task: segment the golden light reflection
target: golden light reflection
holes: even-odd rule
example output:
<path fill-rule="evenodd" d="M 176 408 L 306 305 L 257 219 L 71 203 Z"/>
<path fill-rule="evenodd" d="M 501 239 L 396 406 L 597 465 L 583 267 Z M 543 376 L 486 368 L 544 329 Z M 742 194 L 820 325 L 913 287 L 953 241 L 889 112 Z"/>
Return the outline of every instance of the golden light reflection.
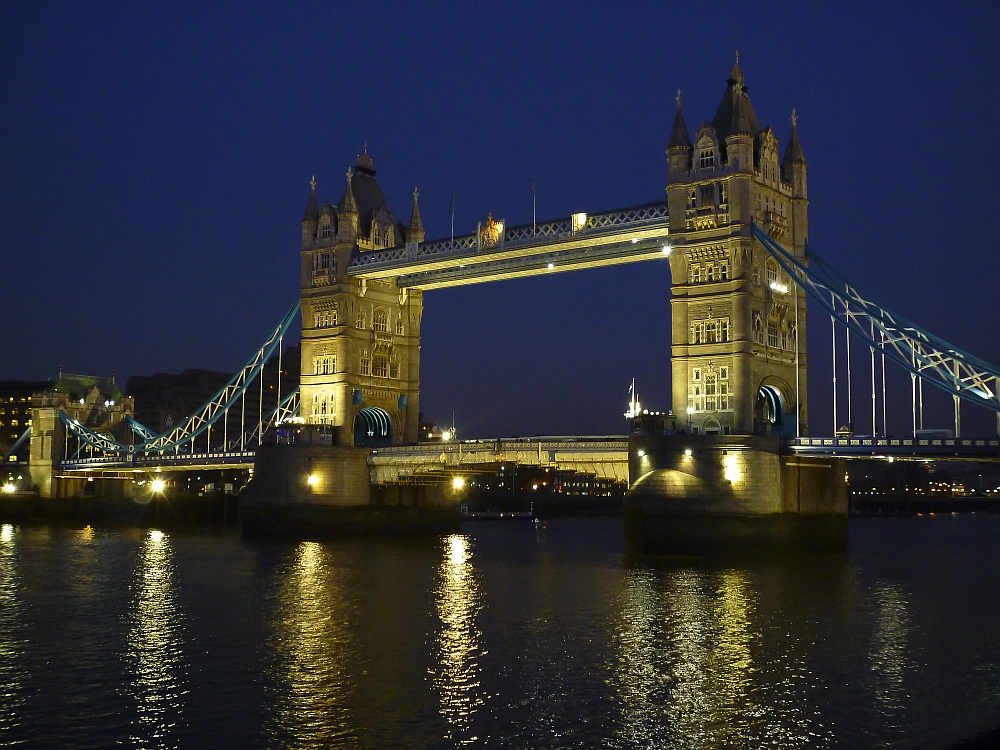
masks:
<path fill-rule="evenodd" d="M 471 733 L 473 716 L 484 701 L 479 692 L 481 667 L 479 663 L 482 634 L 477 621 L 481 609 L 480 590 L 472 560 L 472 552 L 469 540 L 466 536 L 455 534 L 445 540 L 443 560 L 439 569 L 436 597 L 436 610 L 441 623 L 437 641 L 438 664 L 432 681 L 439 694 L 440 712 L 451 728 L 448 738 L 459 746 L 473 744 L 479 739 Z"/>
<path fill-rule="evenodd" d="M 93 541 L 94 537 L 94 529 L 89 524 L 79 531 L 79 536 L 81 541 L 89 542 Z"/>
<path fill-rule="evenodd" d="M 27 639 L 24 632 L 22 589 L 14 527 L 5 523 L 0 530 L 0 616 L 0 736 L 9 728 L 21 725 L 21 708 L 26 701 L 24 688 L 28 675 L 24 667 Z"/>
<path fill-rule="evenodd" d="M 620 624 L 621 651 L 616 682 L 623 706 L 622 747 L 655 746 L 666 736 L 685 737 L 698 747 L 743 747 L 750 740 L 749 729 L 741 719 L 754 711 L 752 681 L 754 670 L 751 647 L 756 636 L 751 625 L 757 596 L 743 570 L 729 570 L 714 574 L 686 568 L 673 571 L 664 581 L 653 571 L 633 570 Z"/>
<path fill-rule="evenodd" d="M 185 670 L 181 645 L 183 625 L 176 598 L 172 547 L 168 536 L 158 531 L 150 531 L 143 541 L 132 587 L 135 592 L 131 606 L 126 659 L 131 677 L 130 692 L 136 704 L 137 716 L 131 731 L 130 742 L 135 746 L 176 746 L 169 738 L 182 712 L 186 690 L 182 681 Z"/>
<path fill-rule="evenodd" d="M 352 609 L 347 593 L 350 589 L 343 577 L 347 574 L 345 569 L 332 564 L 329 550 L 318 542 L 301 542 L 295 549 L 290 565 L 278 582 L 278 594 L 273 623 L 278 662 L 273 672 L 284 682 L 276 691 L 275 720 L 277 724 L 276 743 L 284 744 L 294 737 L 296 746 L 327 746 L 335 737 L 346 738 L 357 732 L 350 704 L 355 688 L 349 666 L 355 658 L 351 624 Z"/>
<path fill-rule="evenodd" d="M 876 626 L 868 655 L 872 670 L 878 679 L 875 691 L 876 698 L 885 708 L 903 709 L 906 701 L 905 678 L 910 663 L 908 637 L 910 628 L 909 605 L 904 591 L 897 584 L 883 583 L 874 589 Z"/>

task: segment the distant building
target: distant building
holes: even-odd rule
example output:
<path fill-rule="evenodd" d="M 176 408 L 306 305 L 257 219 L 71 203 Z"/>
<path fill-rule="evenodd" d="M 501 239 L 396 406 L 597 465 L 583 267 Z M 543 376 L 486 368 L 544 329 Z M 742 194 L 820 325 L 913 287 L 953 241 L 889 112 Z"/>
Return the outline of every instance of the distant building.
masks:
<path fill-rule="evenodd" d="M 0 458 L 6 456 L 31 423 L 32 395 L 52 389 L 54 381 L 35 381 L 13 380 L 11 381 L 0 381 Z M 30 445 L 27 441 L 9 456 L 9 460 L 15 462 L 26 462 L 29 455 Z"/>

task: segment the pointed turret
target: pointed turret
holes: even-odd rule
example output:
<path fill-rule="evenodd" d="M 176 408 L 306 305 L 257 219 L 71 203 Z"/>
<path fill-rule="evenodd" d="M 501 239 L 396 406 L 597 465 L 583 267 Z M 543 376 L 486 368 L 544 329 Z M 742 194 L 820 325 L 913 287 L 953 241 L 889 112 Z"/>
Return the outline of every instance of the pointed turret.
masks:
<path fill-rule="evenodd" d="M 782 162 L 782 168 L 787 171 L 793 164 L 798 164 L 807 165 L 797 131 L 797 123 L 798 117 L 793 107 L 791 118 L 791 131 L 785 153 Z"/>
<path fill-rule="evenodd" d="M 410 218 L 409 225 L 406 232 L 406 242 L 423 242 L 425 237 L 425 232 L 423 226 L 418 204 L 418 199 L 419 191 L 415 186 L 413 193 L 413 205 Z"/>
<path fill-rule="evenodd" d="M 310 182 L 311 190 L 310 194 L 302 221 L 302 244 L 303 248 L 308 247 L 316 238 L 319 214 L 316 196 L 316 181 L 314 175 Z"/>
<path fill-rule="evenodd" d="M 354 173 L 350 168 L 346 174 L 347 184 L 343 195 L 338 203 L 338 215 L 341 220 L 339 224 L 341 233 L 346 233 L 342 239 L 350 241 L 354 241 L 357 237 L 358 231 L 359 215 L 358 206 L 354 194 L 352 184 Z"/>
<path fill-rule="evenodd" d="M 683 116 L 681 92 L 679 89 L 675 100 L 677 104 L 675 118 L 666 150 L 668 157 L 668 182 L 672 182 L 682 178 L 691 166 L 691 157 L 693 148 L 685 121 Z"/>

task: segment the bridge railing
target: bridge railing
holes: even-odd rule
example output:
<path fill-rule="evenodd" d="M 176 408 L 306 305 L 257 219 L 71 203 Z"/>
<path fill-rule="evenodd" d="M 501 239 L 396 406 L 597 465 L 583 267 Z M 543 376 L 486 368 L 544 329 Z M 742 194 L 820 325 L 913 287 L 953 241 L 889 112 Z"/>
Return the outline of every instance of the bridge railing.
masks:
<path fill-rule="evenodd" d="M 890 437 L 850 436 L 846 437 L 812 437 L 790 438 L 782 442 L 792 452 L 836 453 L 843 452 L 867 454 L 888 453 L 900 453 L 954 455 L 991 455 L 1000 456 L 1000 438 L 909 437 L 894 438 Z"/>

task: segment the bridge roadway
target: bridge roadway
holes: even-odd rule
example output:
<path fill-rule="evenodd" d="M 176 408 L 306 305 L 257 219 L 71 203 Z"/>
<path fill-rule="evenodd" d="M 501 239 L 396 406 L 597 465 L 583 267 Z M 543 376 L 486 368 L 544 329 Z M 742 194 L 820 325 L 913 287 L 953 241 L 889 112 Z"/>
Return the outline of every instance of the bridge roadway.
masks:
<path fill-rule="evenodd" d="M 634 207 L 591 215 L 579 213 L 565 219 L 508 228 L 501 223 L 494 224 L 495 234 L 491 236 L 488 226 L 473 234 L 361 253 L 352 260 L 346 273 L 361 280 L 394 279 L 400 288 L 432 289 L 653 259 L 669 256 L 667 204 L 661 201 Z"/>
<path fill-rule="evenodd" d="M 372 481 L 376 483 L 399 481 L 403 478 L 475 471 L 477 466 L 508 463 L 524 466 L 540 466 L 589 473 L 601 478 L 628 482 L 628 436 L 590 436 L 564 437 L 547 436 L 541 437 L 488 439 L 425 443 L 374 449 L 369 459 Z M 792 438 L 782 441 L 782 452 L 791 455 L 833 456 L 876 459 L 887 458 L 930 460 L 1000 460 L 1000 438 L 936 438 L 912 437 L 892 438 L 853 436 Z M 122 476 L 126 473 L 162 470 L 197 470 L 250 467 L 254 462 L 255 450 L 225 453 L 167 454 L 156 457 L 137 456 L 132 459 L 110 456 L 77 459 L 60 463 L 57 475 L 66 477 L 105 476 Z"/>

